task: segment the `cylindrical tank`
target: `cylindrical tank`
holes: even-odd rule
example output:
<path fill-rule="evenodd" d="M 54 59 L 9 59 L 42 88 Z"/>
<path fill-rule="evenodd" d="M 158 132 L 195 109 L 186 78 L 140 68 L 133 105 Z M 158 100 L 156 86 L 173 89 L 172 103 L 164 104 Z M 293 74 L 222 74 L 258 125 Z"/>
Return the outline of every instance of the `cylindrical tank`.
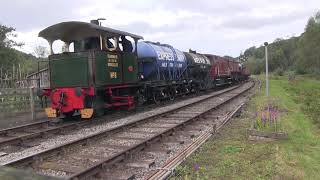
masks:
<path fill-rule="evenodd" d="M 210 63 L 210 61 L 205 55 L 192 53 L 184 52 L 188 61 L 189 64 L 192 65 L 201 65 L 208 66 L 212 65 Z"/>
<path fill-rule="evenodd" d="M 188 65 L 188 77 L 192 79 L 197 85 L 200 90 L 206 89 L 209 88 L 210 85 L 209 80 L 209 72 L 211 64 L 210 65 L 210 60 L 205 56 L 196 52 L 196 51 L 189 50 L 189 52 L 184 52 L 187 59 Z"/>
<path fill-rule="evenodd" d="M 140 73 L 142 75 L 141 78 L 147 80 L 175 80 L 179 78 L 185 70 L 187 66 L 186 58 L 184 54 L 180 51 L 167 44 L 163 44 L 145 41 L 141 42 L 138 42 L 137 48 L 139 65 Z"/>

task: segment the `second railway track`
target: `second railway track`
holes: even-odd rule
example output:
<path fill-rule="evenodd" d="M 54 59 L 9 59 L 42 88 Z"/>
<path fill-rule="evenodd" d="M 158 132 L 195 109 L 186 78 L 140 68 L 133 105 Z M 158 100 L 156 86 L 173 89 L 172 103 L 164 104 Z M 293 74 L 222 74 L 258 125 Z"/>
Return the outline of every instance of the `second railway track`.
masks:
<path fill-rule="evenodd" d="M 230 88 L 223 93 L 212 95 L 189 104 L 172 110 L 147 117 L 109 130 L 104 131 L 70 142 L 64 144 L 33 155 L 6 163 L 4 165 L 22 168 L 30 168 L 39 173 L 54 176 L 58 176 L 72 179 L 92 177 L 106 168 L 115 163 L 124 160 L 130 154 L 138 151 L 151 143 L 157 142 L 163 137 L 171 133 L 178 128 L 192 122 L 210 111 L 242 94 L 252 87 L 252 83 L 248 83 L 236 88 Z"/>

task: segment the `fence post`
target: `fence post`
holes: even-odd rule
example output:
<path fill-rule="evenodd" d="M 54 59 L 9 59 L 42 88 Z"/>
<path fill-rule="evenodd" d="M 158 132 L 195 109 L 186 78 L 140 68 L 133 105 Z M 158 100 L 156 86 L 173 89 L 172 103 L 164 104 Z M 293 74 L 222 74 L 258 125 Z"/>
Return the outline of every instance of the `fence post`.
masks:
<path fill-rule="evenodd" d="M 29 90 L 30 88 L 30 104 L 31 116 L 32 120 L 35 120 L 36 118 L 35 106 L 34 95 L 33 91 L 34 93 L 34 87 L 30 87 Z"/>

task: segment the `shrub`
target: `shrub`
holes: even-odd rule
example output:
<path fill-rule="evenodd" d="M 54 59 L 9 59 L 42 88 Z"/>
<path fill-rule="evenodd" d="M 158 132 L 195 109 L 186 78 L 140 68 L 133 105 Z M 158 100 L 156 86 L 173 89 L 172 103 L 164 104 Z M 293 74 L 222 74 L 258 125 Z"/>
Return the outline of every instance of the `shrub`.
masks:
<path fill-rule="evenodd" d="M 270 96 L 270 99 L 264 99 L 260 105 L 258 105 L 256 114 L 255 115 L 255 121 L 253 125 L 255 129 L 262 131 L 275 132 L 282 131 L 281 117 L 281 113 L 285 110 L 280 109 L 280 100 L 277 98 L 271 98 Z"/>
<path fill-rule="evenodd" d="M 278 68 L 275 70 L 275 74 L 279 76 L 283 76 L 284 74 L 284 70 L 282 68 Z"/>
<path fill-rule="evenodd" d="M 302 99 L 303 104 L 302 109 L 314 122 L 320 126 L 320 97 L 320 90 L 312 89 L 307 89 L 309 90 L 304 90 L 300 95 L 300 99 Z"/>

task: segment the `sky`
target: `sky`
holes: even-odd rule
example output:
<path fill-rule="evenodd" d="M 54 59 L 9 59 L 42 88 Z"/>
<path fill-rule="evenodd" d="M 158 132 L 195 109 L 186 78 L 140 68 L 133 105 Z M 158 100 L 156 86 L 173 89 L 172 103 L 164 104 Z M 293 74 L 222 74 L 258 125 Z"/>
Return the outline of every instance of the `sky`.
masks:
<path fill-rule="evenodd" d="M 34 48 L 39 45 L 45 46 L 49 46 L 47 42 L 43 39 L 38 37 L 38 32 L 47 27 L 54 24 L 65 21 L 83 21 L 88 22 L 92 19 L 103 18 L 107 18 L 101 25 L 130 32 L 143 36 L 145 40 L 170 44 L 176 48 L 185 51 L 189 49 L 197 50 L 197 52 L 224 55 L 237 56 L 246 49 L 253 46 L 261 46 L 265 41 L 271 42 L 278 38 L 288 38 L 294 36 L 298 36 L 303 32 L 309 17 L 313 16 L 320 8 L 320 0 L 314 0 L 195 0 L 104 0 L 19 0 L 1 1 L 0 12 L 0 24 L 15 27 L 18 36 L 15 40 L 26 43 L 20 50 L 29 53 L 34 53 Z"/>

